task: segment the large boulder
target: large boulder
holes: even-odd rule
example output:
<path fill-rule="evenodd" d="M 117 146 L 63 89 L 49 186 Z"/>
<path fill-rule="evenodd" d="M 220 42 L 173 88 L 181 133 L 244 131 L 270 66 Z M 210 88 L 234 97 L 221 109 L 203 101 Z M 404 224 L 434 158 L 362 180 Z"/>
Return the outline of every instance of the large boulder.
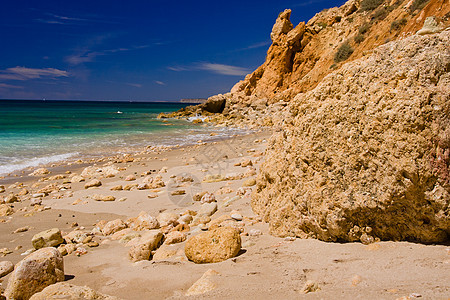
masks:
<path fill-rule="evenodd" d="M 241 248 L 241 238 L 238 230 L 230 227 L 221 227 L 213 230 L 201 233 L 191 238 L 186 242 L 185 251 L 186 257 L 190 260 L 196 263 L 213 263 L 220 262 L 233 257 L 237 256 Z"/>
<path fill-rule="evenodd" d="M 52 247 L 40 249 L 24 258 L 23 260 L 16 264 L 15 269 L 10 276 L 5 293 L 6 299 L 22 299 L 27 300 L 34 294 L 41 291 L 46 287 L 57 282 L 64 280 L 64 271 L 63 258 L 59 251 Z"/>
<path fill-rule="evenodd" d="M 211 113 L 219 113 L 223 112 L 224 109 L 226 104 L 226 99 L 227 98 L 222 95 L 218 95 L 210 97 L 205 103 L 204 103 L 200 105 L 200 108 L 205 111 Z"/>
<path fill-rule="evenodd" d="M 50 285 L 40 292 L 33 295 L 29 300 L 40 300 L 55 299 L 78 300 L 119 300 L 119 298 L 112 296 L 102 294 L 86 286 L 78 286 L 65 282 L 61 282 Z"/>
<path fill-rule="evenodd" d="M 38 249 L 46 247 L 55 247 L 63 243 L 64 241 L 63 236 L 62 238 L 61 231 L 57 228 L 54 228 L 35 234 L 32 239 L 32 244 L 35 249 Z"/>
<path fill-rule="evenodd" d="M 366 243 L 376 240 L 404 240 L 428 243 L 447 241 L 450 233 L 449 205 L 450 201 L 450 47 L 450 29 L 438 34 L 423 36 L 413 36 L 380 46 L 369 56 L 347 64 L 324 79 L 318 87 L 309 92 L 297 95 L 278 122 L 278 130 L 271 139 L 252 200 L 253 210 L 269 223 L 271 233 L 280 236 L 311 237 L 326 241 L 361 241 Z"/>

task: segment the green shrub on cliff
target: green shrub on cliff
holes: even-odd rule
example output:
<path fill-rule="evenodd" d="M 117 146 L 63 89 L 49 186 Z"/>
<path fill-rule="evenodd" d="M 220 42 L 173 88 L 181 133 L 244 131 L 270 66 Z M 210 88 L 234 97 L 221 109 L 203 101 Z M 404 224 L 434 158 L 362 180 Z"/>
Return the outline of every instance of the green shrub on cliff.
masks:
<path fill-rule="evenodd" d="M 363 0 L 361 3 L 361 11 L 371 11 L 375 9 L 380 6 L 383 2 L 383 0 Z"/>
<path fill-rule="evenodd" d="M 344 42 L 339 48 L 334 57 L 334 61 L 337 63 L 347 60 L 351 55 L 354 51 L 354 49 L 352 48 L 348 42 Z"/>
<path fill-rule="evenodd" d="M 391 28 L 390 26 L 391 31 L 396 31 L 400 29 L 405 25 L 406 25 L 407 21 L 405 18 L 401 18 L 403 19 L 393 21 L 391 24 Z"/>
<path fill-rule="evenodd" d="M 409 10 L 411 14 L 415 12 L 416 10 L 420 10 L 424 8 L 429 1 L 430 0 L 414 0 L 414 1 L 410 7 Z"/>

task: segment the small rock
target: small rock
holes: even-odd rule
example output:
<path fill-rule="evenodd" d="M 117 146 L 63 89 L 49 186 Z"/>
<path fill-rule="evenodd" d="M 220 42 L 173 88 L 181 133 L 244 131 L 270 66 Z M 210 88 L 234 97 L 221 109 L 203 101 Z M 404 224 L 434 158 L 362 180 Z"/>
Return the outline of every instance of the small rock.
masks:
<path fill-rule="evenodd" d="M 237 221 L 242 221 L 243 217 L 240 213 L 232 213 L 231 215 L 231 219 L 232 218 Z"/>
<path fill-rule="evenodd" d="M 8 216 L 14 213 L 13 207 L 12 209 L 9 205 L 5 204 L 0 204 L 0 216 Z"/>
<path fill-rule="evenodd" d="M 129 175 L 123 180 L 128 181 L 132 181 L 136 180 L 136 179 L 135 175 L 131 175 L 133 174 Z"/>
<path fill-rule="evenodd" d="M 352 281 L 352 286 L 356 286 L 362 281 L 362 277 L 358 275 L 354 275 L 352 278 L 351 283 Z"/>
<path fill-rule="evenodd" d="M 197 193 L 193 196 L 193 200 L 196 201 L 200 201 L 202 198 L 207 192 L 208 191 L 204 191 L 202 192 Z"/>
<path fill-rule="evenodd" d="M 302 290 L 302 293 L 306 294 L 311 292 L 315 292 L 319 290 L 320 290 L 319 284 L 311 280 L 308 280 L 305 284 Z"/>
<path fill-rule="evenodd" d="M 174 190 L 176 191 L 172 191 L 171 194 L 172 195 L 182 195 L 186 194 L 186 191 L 184 190 Z"/>
<path fill-rule="evenodd" d="M 217 203 L 213 202 L 209 203 L 206 203 L 202 204 L 202 205 L 198 212 L 198 216 L 204 215 L 206 216 L 210 216 L 214 214 L 217 210 Z"/>
<path fill-rule="evenodd" d="M 146 212 L 142 211 L 134 221 L 131 226 L 133 229 L 138 231 L 143 230 L 150 229 L 148 230 L 155 229 L 156 229 L 160 227 L 160 223 L 159 223 L 158 219 L 150 215 Z M 166 220 L 161 219 L 165 222 Z"/>
<path fill-rule="evenodd" d="M 157 219 L 161 227 L 163 227 L 171 225 L 175 226 L 177 225 L 178 215 L 174 213 L 166 212 L 161 212 L 157 217 Z"/>
<path fill-rule="evenodd" d="M 85 184 L 84 187 L 86 189 L 93 187 L 98 187 L 102 185 L 101 181 L 97 179 L 94 179 L 90 181 Z"/>
<path fill-rule="evenodd" d="M 111 201 L 115 201 L 116 198 L 114 196 L 110 195 L 105 195 L 95 194 L 91 196 L 92 199 L 96 201 L 102 201 L 106 202 Z"/>
<path fill-rule="evenodd" d="M 117 219 L 112 221 L 107 222 L 101 230 L 102 232 L 105 236 L 110 235 L 123 229 L 127 228 L 127 225 L 121 219 Z"/>
<path fill-rule="evenodd" d="M 153 230 L 144 234 L 135 245 L 131 247 L 128 253 L 129 259 L 134 262 L 142 260 L 149 260 L 151 255 L 151 251 L 155 250 L 159 245 L 162 239 L 163 235 L 160 231 Z"/>
<path fill-rule="evenodd" d="M 34 235 L 32 239 L 32 244 L 35 249 L 38 249 L 46 247 L 55 247 L 63 243 L 65 241 L 64 240 L 61 235 L 61 231 L 57 228 L 51 228 L 53 229 L 46 230 Z"/>
<path fill-rule="evenodd" d="M 178 231 L 171 231 L 173 232 L 169 232 L 165 237 L 165 239 L 164 244 L 168 245 L 173 244 L 180 243 L 186 240 L 186 234 L 182 232 Z"/>
<path fill-rule="evenodd" d="M 8 261 L 1 261 L 0 264 L 0 278 L 1 278 L 12 272 L 14 269 L 14 264 L 12 262 Z"/>
<path fill-rule="evenodd" d="M 29 226 L 25 226 L 23 227 L 18 228 L 12 233 L 20 233 L 28 231 L 30 228 Z"/>
<path fill-rule="evenodd" d="M 85 180 L 82 176 L 78 175 L 75 175 L 71 177 L 70 182 L 72 183 L 76 183 L 85 181 Z"/>
<path fill-rule="evenodd" d="M 15 196 L 17 195 L 15 195 L 11 193 L 12 194 L 10 194 L 4 198 L 4 203 L 8 203 L 10 204 L 16 202 L 18 202 L 19 201 L 17 197 Z"/>
<path fill-rule="evenodd" d="M 28 175 L 31 176 L 39 176 L 48 174 L 51 172 L 48 169 L 44 168 L 39 168 L 37 169 Z"/>
<path fill-rule="evenodd" d="M 41 205 L 42 203 L 42 199 L 40 198 L 32 198 L 30 201 L 30 206 Z"/>
<path fill-rule="evenodd" d="M 256 185 L 256 180 L 255 178 L 252 178 L 248 179 L 245 181 L 244 182 L 242 185 L 244 187 L 250 187 Z"/>
<path fill-rule="evenodd" d="M 176 221 L 180 224 L 190 224 L 192 222 L 193 218 L 190 214 L 187 214 L 182 216 Z"/>
<path fill-rule="evenodd" d="M 214 194 L 210 193 L 206 192 L 208 193 L 205 193 L 202 197 L 200 201 L 200 203 L 207 203 L 216 202 L 216 200 Z"/>
<path fill-rule="evenodd" d="M 142 183 L 138 185 L 137 188 L 139 190 L 145 190 L 150 188 L 148 184 L 146 183 Z"/>
<path fill-rule="evenodd" d="M 115 186 L 110 188 L 111 191 L 119 191 L 123 190 L 123 189 L 122 185 L 117 185 Z"/>
<path fill-rule="evenodd" d="M 249 232 L 249 236 L 257 236 L 262 235 L 262 234 L 261 230 L 257 229 L 251 229 Z"/>

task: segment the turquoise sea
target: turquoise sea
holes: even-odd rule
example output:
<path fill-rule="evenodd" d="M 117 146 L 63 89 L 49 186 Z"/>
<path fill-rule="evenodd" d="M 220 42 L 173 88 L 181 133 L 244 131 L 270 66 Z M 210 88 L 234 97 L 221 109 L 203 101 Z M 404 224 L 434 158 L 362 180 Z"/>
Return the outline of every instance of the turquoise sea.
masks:
<path fill-rule="evenodd" d="M 205 140 L 223 138 L 238 133 L 236 130 L 197 125 L 185 120 L 170 120 L 166 122 L 155 117 L 161 112 L 169 112 L 177 110 L 188 104 L 181 103 L 147 102 L 112 102 L 64 101 L 0 100 L 0 174 L 5 174 L 23 169 L 27 167 L 33 167 L 58 161 L 83 157 L 107 155 L 119 153 L 129 153 L 140 150 L 149 145 L 183 145 L 195 143 L 198 139 Z M 218 133 L 215 137 L 210 136 L 211 131 Z"/>

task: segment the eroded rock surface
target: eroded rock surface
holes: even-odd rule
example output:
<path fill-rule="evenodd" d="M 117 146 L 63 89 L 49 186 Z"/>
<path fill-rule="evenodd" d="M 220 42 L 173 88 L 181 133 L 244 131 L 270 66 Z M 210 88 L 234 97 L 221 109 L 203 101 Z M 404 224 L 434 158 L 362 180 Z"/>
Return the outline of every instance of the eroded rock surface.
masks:
<path fill-rule="evenodd" d="M 368 57 L 346 64 L 339 70 L 326 77 L 318 87 L 311 91 L 297 95 L 278 122 L 278 131 L 271 139 L 258 180 L 257 192 L 253 195 L 252 208 L 267 221 L 273 234 L 283 236 L 313 237 L 326 241 L 342 241 L 405 240 L 429 243 L 447 241 L 450 231 L 449 205 L 450 201 L 450 99 L 450 29 L 439 34 L 423 36 L 417 35 L 381 46 Z"/>

